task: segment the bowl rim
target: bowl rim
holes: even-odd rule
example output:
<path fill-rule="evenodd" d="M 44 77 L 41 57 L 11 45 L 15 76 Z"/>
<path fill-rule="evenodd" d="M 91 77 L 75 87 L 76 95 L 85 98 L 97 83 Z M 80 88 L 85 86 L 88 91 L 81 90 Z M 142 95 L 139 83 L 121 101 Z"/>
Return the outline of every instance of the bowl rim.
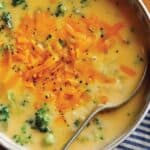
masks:
<path fill-rule="evenodd" d="M 145 104 L 143 108 L 139 114 L 136 120 L 130 128 L 118 138 L 114 140 L 109 144 L 102 149 L 105 150 L 111 150 L 118 146 L 120 144 L 131 135 L 140 124 L 143 120 L 146 115 L 150 109 L 150 91 L 148 91 L 148 93 L 146 97 L 145 98 L 146 103 Z M 0 145 L 1 145 L 5 148 L 12 150 L 26 150 L 26 148 L 24 148 L 15 143 L 9 138 L 2 133 L 0 131 Z M 148 29 L 150 33 L 150 15 L 149 11 L 143 1 L 144 0 L 132 0 L 138 9 L 140 13 L 141 15 L 142 13 L 142 18 L 144 18 L 147 23 L 149 29 Z"/>

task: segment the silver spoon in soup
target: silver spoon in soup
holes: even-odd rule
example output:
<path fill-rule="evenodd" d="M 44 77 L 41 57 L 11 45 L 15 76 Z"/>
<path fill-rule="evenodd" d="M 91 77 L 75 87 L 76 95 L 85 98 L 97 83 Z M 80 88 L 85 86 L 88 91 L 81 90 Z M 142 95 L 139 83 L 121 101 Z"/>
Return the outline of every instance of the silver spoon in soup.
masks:
<path fill-rule="evenodd" d="M 120 93 L 114 93 L 114 97 L 117 97 L 117 99 L 115 99 L 109 100 L 109 102 L 105 104 L 99 104 L 95 107 L 94 108 L 84 120 L 80 126 L 75 132 L 73 135 L 64 146 L 63 149 L 64 150 L 68 150 L 72 143 L 77 139 L 80 134 L 85 128 L 92 119 L 99 113 L 103 111 L 115 109 L 119 108 L 123 106 L 127 103 L 136 95 L 143 83 L 143 81 L 144 81 L 148 66 L 149 65 L 145 64 L 145 68 L 143 70 L 142 75 L 141 73 L 140 78 L 138 82 L 132 85 L 131 84 L 132 88 L 127 92 L 123 92 L 123 91 Z M 127 90 L 129 89 L 124 89 Z M 125 93 L 127 94 L 124 94 Z"/>

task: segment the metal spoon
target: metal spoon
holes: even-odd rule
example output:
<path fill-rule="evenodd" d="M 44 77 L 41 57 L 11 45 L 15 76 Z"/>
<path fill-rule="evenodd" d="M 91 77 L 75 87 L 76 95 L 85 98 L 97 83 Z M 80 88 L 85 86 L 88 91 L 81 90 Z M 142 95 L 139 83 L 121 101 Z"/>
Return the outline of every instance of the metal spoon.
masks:
<path fill-rule="evenodd" d="M 142 76 L 136 87 L 130 96 L 124 100 L 119 103 L 100 105 L 96 106 L 86 118 L 81 125 L 73 135 L 64 146 L 62 150 L 68 150 L 71 145 L 77 138 L 83 130 L 88 124 L 95 116 L 97 114 L 103 111 L 108 110 L 115 109 L 119 108 L 129 102 L 137 93 L 142 85 L 143 81 L 144 81 L 147 70 L 147 67 L 149 66 L 146 65 Z"/>

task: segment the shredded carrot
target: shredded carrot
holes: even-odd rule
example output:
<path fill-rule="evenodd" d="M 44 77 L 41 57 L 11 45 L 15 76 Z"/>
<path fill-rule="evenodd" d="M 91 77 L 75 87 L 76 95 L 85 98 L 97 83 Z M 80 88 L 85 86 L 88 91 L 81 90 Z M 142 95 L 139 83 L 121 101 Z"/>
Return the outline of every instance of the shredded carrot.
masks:
<path fill-rule="evenodd" d="M 85 68 L 85 66 L 81 64 L 77 66 L 77 67 L 84 77 L 86 77 L 86 79 L 87 81 L 89 77 L 90 80 L 95 80 L 99 81 L 103 83 L 110 84 L 112 84 L 116 82 L 115 78 L 112 78 L 107 76 L 102 73 L 97 71 L 94 69 L 93 68 L 89 63 Z"/>
<path fill-rule="evenodd" d="M 108 52 L 108 47 L 103 39 L 99 39 L 99 41 L 97 43 L 97 49 L 102 52 L 107 54 Z"/>
<path fill-rule="evenodd" d="M 107 96 L 100 96 L 100 103 L 105 104 L 109 101 Z"/>
<path fill-rule="evenodd" d="M 55 67 L 58 63 L 52 62 L 51 63 L 51 59 L 49 59 L 41 65 L 34 68 L 30 70 L 23 74 L 24 77 L 26 78 L 33 77 L 31 76 L 36 75 L 41 72 L 47 69 L 49 69 L 49 70 Z"/>
<path fill-rule="evenodd" d="M 73 29 L 77 32 L 79 32 L 87 34 L 91 31 L 88 30 L 88 27 L 86 23 L 85 24 L 84 20 L 80 19 L 81 20 L 77 19 L 68 17 L 66 20 L 67 24 L 71 26 L 72 28 L 73 26 Z"/>
<path fill-rule="evenodd" d="M 109 37 L 110 36 L 117 35 L 120 30 L 125 26 L 123 23 L 116 23 L 115 25 L 111 26 L 108 32 Z"/>
<path fill-rule="evenodd" d="M 137 74 L 135 70 L 125 65 L 121 65 L 120 67 L 121 71 L 128 75 L 132 77 L 136 76 L 136 74 Z"/>
<path fill-rule="evenodd" d="M 57 2 L 56 0 L 49 0 L 51 1 L 49 2 L 53 4 Z"/>

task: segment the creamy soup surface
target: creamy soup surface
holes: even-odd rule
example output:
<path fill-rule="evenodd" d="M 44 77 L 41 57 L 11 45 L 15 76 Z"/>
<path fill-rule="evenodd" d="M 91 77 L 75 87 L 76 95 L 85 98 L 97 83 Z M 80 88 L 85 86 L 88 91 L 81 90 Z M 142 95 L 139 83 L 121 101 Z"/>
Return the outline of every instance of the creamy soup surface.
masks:
<path fill-rule="evenodd" d="M 32 150 L 61 150 L 63 146 L 76 130 L 92 109 L 100 104 L 116 103 L 120 102 L 129 96 L 134 90 L 143 74 L 146 63 L 146 57 L 144 51 L 144 42 L 142 33 L 135 13 L 124 2 L 117 0 L 20 0 L 4 0 L 0 2 L 0 131 L 6 135 L 19 145 Z M 70 150 L 97 150 L 102 148 L 120 135 L 130 127 L 137 117 L 141 109 L 145 102 L 143 101 L 144 87 L 143 90 L 130 102 L 126 106 L 114 111 L 102 113 L 98 115 L 93 119 L 75 142 L 71 145 Z"/>

